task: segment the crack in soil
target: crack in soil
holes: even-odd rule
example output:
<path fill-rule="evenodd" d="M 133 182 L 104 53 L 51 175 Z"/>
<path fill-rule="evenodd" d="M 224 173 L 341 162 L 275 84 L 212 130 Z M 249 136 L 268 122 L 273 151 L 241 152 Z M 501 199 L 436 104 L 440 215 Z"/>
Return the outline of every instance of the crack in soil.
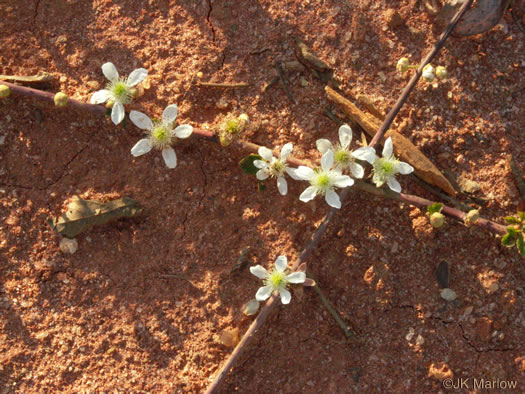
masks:
<path fill-rule="evenodd" d="M 36 19 L 38 15 L 38 11 L 40 3 L 41 0 L 37 0 L 35 5 L 34 12 L 32 20 L 32 28 L 34 29 L 36 23 Z"/>
<path fill-rule="evenodd" d="M 462 337 L 466 344 L 475 351 L 479 355 L 483 353 L 493 352 L 504 352 L 518 350 L 522 350 L 512 347 L 495 347 L 479 348 L 474 344 L 472 342 L 470 338 L 466 335 L 465 330 L 463 326 L 460 322 L 453 319 L 451 320 L 446 320 L 441 318 L 433 315 L 429 318 L 436 320 L 441 323 L 445 325 L 454 324 L 460 328 L 462 335 Z M 413 305 L 395 305 L 391 304 L 392 308 L 390 310 L 397 308 L 400 309 L 411 309 L 415 311 L 419 310 Z"/>
<path fill-rule="evenodd" d="M 65 173 L 70 164 L 89 146 L 85 145 L 84 147 L 80 149 L 77 153 L 75 153 L 71 159 L 64 165 L 60 175 L 53 181 L 46 185 L 41 187 L 34 187 L 22 185 L 21 184 L 1 183 L 0 186 L 10 187 L 31 190 L 37 190 L 41 191 L 45 190 L 59 182 L 65 175 Z M 11 177 L 11 172 L 6 164 L 6 169 L 9 177 Z"/>
<path fill-rule="evenodd" d="M 211 16 L 212 8 L 211 0 L 207 0 L 209 6 L 209 10 L 207 15 L 206 18 L 207 22 L 209 25 L 211 29 L 212 33 L 212 39 L 215 44 L 216 35 L 215 30 L 215 29 L 211 20 Z"/>

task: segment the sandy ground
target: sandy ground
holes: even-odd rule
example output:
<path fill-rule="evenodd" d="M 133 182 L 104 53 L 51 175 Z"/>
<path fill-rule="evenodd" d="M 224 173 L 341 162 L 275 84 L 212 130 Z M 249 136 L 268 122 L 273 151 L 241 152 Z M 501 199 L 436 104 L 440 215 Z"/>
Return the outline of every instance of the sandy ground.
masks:
<path fill-rule="evenodd" d="M 232 350 L 218 339 L 223 330 L 246 330 L 252 319 L 239 312 L 243 303 L 253 297 L 260 283 L 247 269 L 231 272 L 243 248 L 250 247 L 249 264 L 271 266 L 278 255 L 296 258 L 329 208 L 320 198 L 306 205 L 297 199 L 306 184 L 290 181 L 288 196 L 280 196 L 273 181 L 260 193 L 254 178 L 240 171 L 237 163 L 246 153 L 191 137 L 176 144 L 178 168 L 167 170 L 158 151 L 134 159 L 129 152 L 142 133 L 130 122 L 117 126 L 92 114 L 58 109 L 44 102 L 13 96 L 0 102 L 0 372 L 0 392 L 116 391 L 201 392 Z M 100 65 L 111 60 L 123 76 L 140 66 L 149 70 L 143 95 L 129 107 L 159 118 L 167 104 L 179 105 L 178 122 L 213 130 L 228 112 L 248 113 L 253 125 L 243 139 L 273 148 L 293 141 L 295 157 L 318 160 L 317 138 L 337 139 L 337 125 L 322 114 L 327 101 L 322 83 L 310 74 L 290 73 L 290 90 L 298 104 L 292 104 L 279 84 L 262 93 L 262 87 L 276 75 L 275 62 L 295 60 L 292 34 L 302 38 L 334 71 L 345 95 L 352 99 L 363 93 L 376 98 L 377 108 L 387 112 L 410 77 L 396 75 L 395 64 L 402 55 L 418 63 L 437 39 L 444 26 L 412 1 L 210 1 L 0 1 L 0 74 L 31 75 L 43 70 L 55 75 L 50 91 L 60 91 L 85 102 L 106 83 Z M 325 294 L 359 337 L 349 342 L 311 289 L 293 295 L 292 303 L 272 315 L 222 386 L 221 392 L 426 392 L 443 390 L 443 378 L 516 381 L 517 391 L 525 391 L 525 264 L 514 250 L 506 250 L 492 234 L 448 220 L 444 228 L 434 230 L 421 210 L 354 191 L 349 197 L 308 263 Z M 476 183 L 475 192 L 459 194 L 458 200 L 479 207 L 483 216 L 503 224 L 503 217 L 515 213 L 521 200 L 505 156 L 511 153 L 521 169 L 525 170 L 524 36 L 507 14 L 501 25 L 484 34 L 467 38 L 451 38 L 434 64 L 447 66 L 450 78 L 434 88 L 420 82 L 394 123 L 411 122 L 402 131 L 440 170 Z M 73 255 L 62 254 L 47 218 L 62 213 L 73 195 L 100 200 L 131 196 L 146 208 L 142 216 L 97 227 L 77 237 L 80 249 Z M 441 300 L 434 267 L 443 259 L 451 265 L 450 287 L 458 294 L 455 302 Z M 199 71 L 206 82 L 249 82 L 248 88 L 224 89 L 195 86 Z M 408 176 L 401 185 L 412 194 L 435 198 Z M 386 24 L 387 7 L 398 9 L 403 23 L 392 29 Z"/>

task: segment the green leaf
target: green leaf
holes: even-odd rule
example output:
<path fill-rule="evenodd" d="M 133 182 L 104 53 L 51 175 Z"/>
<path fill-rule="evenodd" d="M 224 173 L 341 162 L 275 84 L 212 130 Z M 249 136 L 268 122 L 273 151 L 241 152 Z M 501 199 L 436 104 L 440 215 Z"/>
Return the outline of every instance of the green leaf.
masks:
<path fill-rule="evenodd" d="M 523 234 L 520 233 L 518 236 L 516 243 L 517 248 L 520 254 L 524 257 L 525 257 L 525 243 L 524 239 Z"/>
<path fill-rule="evenodd" d="M 432 215 L 434 213 L 440 213 L 442 209 L 443 205 L 442 203 L 434 203 L 434 204 L 427 206 L 427 211 L 428 215 Z"/>
<path fill-rule="evenodd" d="M 502 245 L 510 248 L 514 246 L 518 237 L 519 233 L 518 231 L 511 227 L 507 227 L 507 232 L 508 233 L 503 236 L 501 241 Z"/>
<path fill-rule="evenodd" d="M 521 221 L 524 222 L 525 220 L 525 212 L 523 211 L 518 211 L 518 215 Z"/>
<path fill-rule="evenodd" d="M 266 186 L 264 182 L 263 181 L 259 181 L 258 184 L 258 191 L 261 192 L 265 191 L 267 187 Z"/>
<path fill-rule="evenodd" d="M 248 174 L 253 175 L 255 175 L 259 169 L 253 164 L 255 160 L 259 160 L 263 159 L 259 155 L 255 154 L 250 154 L 250 155 L 242 159 L 239 164 L 242 170 Z"/>
<path fill-rule="evenodd" d="M 105 112 L 105 115 L 109 117 L 111 116 L 112 108 L 107 108 Z"/>
<path fill-rule="evenodd" d="M 520 224 L 521 221 L 517 218 L 513 216 L 508 216 L 504 218 L 506 220 L 508 224 Z"/>

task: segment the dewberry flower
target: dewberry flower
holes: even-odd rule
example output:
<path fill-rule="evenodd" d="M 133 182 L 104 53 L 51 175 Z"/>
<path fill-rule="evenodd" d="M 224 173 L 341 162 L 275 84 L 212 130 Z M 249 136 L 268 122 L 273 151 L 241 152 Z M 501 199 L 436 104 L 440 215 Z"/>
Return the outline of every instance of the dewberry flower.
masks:
<path fill-rule="evenodd" d="M 430 82 L 434 81 L 435 78 L 433 66 L 430 64 L 426 64 L 428 65 L 425 65 L 422 71 L 422 75 L 423 79 L 425 79 L 426 82 Z"/>
<path fill-rule="evenodd" d="M 186 138 L 190 136 L 193 130 L 192 126 L 187 124 L 180 125 L 173 130 L 173 125 L 178 113 L 178 108 L 174 103 L 163 110 L 162 121 L 153 121 L 146 115 L 137 111 L 130 111 L 130 120 L 138 127 L 147 131 L 149 137 L 139 140 L 131 150 L 131 154 L 136 157 L 149 152 L 152 148 L 156 148 L 162 150 L 162 155 L 166 165 L 170 168 L 175 168 L 177 164 L 177 160 L 175 152 L 171 146 L 174 141 L 178 138 Z"/>
<path fill-rule="evenodd" d="M 273 157 L 272 151 L 265 147 L 260 147 L 258 151 L 263 160 L 254 160 L 254 166 L 260 169 L 256 174 L 257 179 L 264 180 L 269 177 L 273 177 L 277 178 L 277 183 L 278 189 L 281 195 L 286 195 L 288 190 L 287 186 L 287 182 L 284 176 L 285 172 L 294 179 L 297 179 L 295 173 L 295 169 L 288 167 L 287 160 L 288 157 L 292 151 L 293 147 L 292 143 L 286 143 L 281 150 L 280 157 L 278 158 Z"/>
<path fill-rule="evenodd" d="M 412 173 L 414 171 L 413 167 L 406 163 L 399 161 L 393 154 L 393 146 L 391 138 L 390 136 L 385 142 L 382 154 L 382 158 L 376 156 L 376 157 L 373 163 L 373 181 L 377 187 L 381 187 L 386 182 L 389 188 L 397 193 L 401 193 L 401 187 L 399 183 L 394 177 L 398 174 L 402 174 L 404 175 Z"/>
<path fill-rule="evenodd" d="M 299 199 L 305 203 L 313 199 L 318 195 L 324 195 L 327 203 L 332 207 L 339 209 L 341 208 L 340 198 L 334 190 L 335 187 L 342 188 L 353 185 L 353 179 L 346 175 L 342 175 L 340 171 L 331 169 L 334 163 L 334 155 L 333 151 L 329 150 L 323 154 L 321 161 L 321 167 L 314 170 L 305 166 L 300 166 L 294 173 L 299 179 L 309 181 L 311 185 L 300 195 Z"/>
<path fill-rule="evenodd" d="M 277 292 L 280 296 L 282 304 L 288 304 L 291 300 L 291 293 L 287 288 L 289 284 L 300 284 L 305 282 L 306 276 L 304 272 L 296 272 L 290 273 L 287 269 L 287 260 L 286 256 L 282 255 L 275 260 L 275 268 L 269 272 L 265 268 L 259 265 L 250 268 L 250 272 L 257 277 L 263 280 L 264 286 L 258 289 L 256 296 L 257 301 L 265 301 L 273 294 Z"/>
<path fill-rule="evenodd" d="M 339 138 L 340 144 L 338 144 L 334 147 L 330 141 L 326 139 L 320 139 L 316 141 L 317 149 L 323 154 L 330 150 L 334 153 L 334 168 L 343 171 L 348 168 L 355 178 L 362 178 L 364 175 L 364 170 L 362 166 L 354 161 L 357 159 L 368 161 L 371 165 L 375 158 L 375 152 L 373 148 L 367 147 L 361 147 L 351 153 L 348 148 L 352 140 L 352 129 L 347 125 L 342 125 L 339 129 Z"/>
<path fill-rule="evenodd" d="M 90 100 L 91 104 L 99 104 L 108 101 L 112 106 L 111 118 L 114 124 L 119 124 L 124 118 L 125 114 L 124 105 L 132 102 L 133 96 L 133 87 L 144 80 L 147 76 L 147 70 L 143 68 L 136 69 L 126 78 L 120 77 L 116 68 L 110 61 L 101 66 L 104 75 L 110 82 L 107 84 L 106 89 L 101 90 L 94 93 Z"/>

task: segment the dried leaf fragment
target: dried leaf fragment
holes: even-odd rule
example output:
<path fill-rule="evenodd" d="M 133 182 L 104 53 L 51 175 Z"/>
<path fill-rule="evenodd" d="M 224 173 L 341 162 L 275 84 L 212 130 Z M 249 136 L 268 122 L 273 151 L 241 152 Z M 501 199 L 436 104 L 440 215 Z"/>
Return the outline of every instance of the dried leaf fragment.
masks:
<path fill-rule="evenodd" d="M 128 197 L 124 197 L 120 199 L 104 202 L 93 200 L 85 200 L 75 195 L 73 200 L 68 206 L 68 210 L 57 219 L 51 217 L 48 222 L 55 232 L 68 238 L 72 238 L 96 225 L 104 224 L 124 217 L 133 217 L 141 213 L 142 209 L 136 201 Z"/>

